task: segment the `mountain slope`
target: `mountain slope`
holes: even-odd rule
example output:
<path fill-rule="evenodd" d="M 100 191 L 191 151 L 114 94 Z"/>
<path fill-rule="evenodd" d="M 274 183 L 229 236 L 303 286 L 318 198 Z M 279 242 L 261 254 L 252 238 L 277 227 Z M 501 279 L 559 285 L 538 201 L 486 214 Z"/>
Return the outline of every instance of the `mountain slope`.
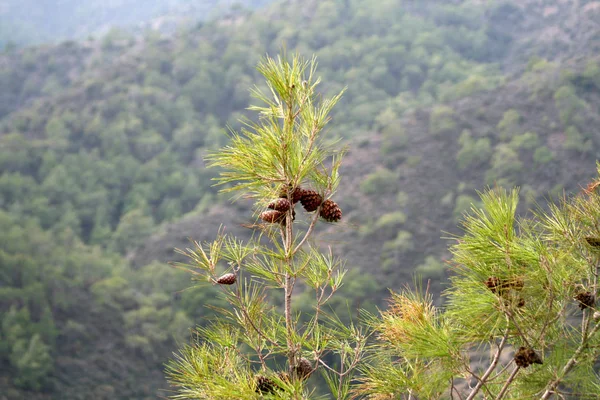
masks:
<path fill-rule="evenodd" d="M 342 224 L 321 226 L 315 240 L 344 255 L 351 271 L 335 307 L 345 313 L 345 300 L 353 307 L 383 304 L 387 289 L 411 283 L 414 270 L 432 279 L 435 292 L 443 288 L 447 232 L 456 233 L 458 218 L 486 185 L 521 185 L 524 207 L 549 194 L 578 190 L 595 172 L 595 160 L 600 157 L 599 109 L 600 65 L 596 51 L 599 40 L 593 2 L 581 2 L 576 10 L 563 1 L 528 2 L 430 1 L 329 1 L 276 3 L 258 13 L 237 12 L 170 37 L 149 34 L 144 37 L 109 35 L 99 40 L 9 51 L 0 56 L 0 145 L 0 213 L 5 238 L 0 241 L 0 339 L 0 393 L 10 393 L 10 398 L 81 398 L 91 394 L 99 398 L 145 398 L 160 395 L 162 363 L 191 326 L 205 323 L 210 315 L 203 305 L 215 296 L 210 288 L 186 290 L 193 284 L 164 264 L 178 258 L 173 247 L 189 247 L 189 239 L 210 240 L 221 225 L 242 238 L 248 231 L 241 225 L 252 221 L 252 203 L 231 203 L 210 184 L 217 171 L 205 169 L 204 154 L 226 143 L 225 126 L 237 129 L 251 101 L 247 89 L 261 81 L 254 67 L 262 53 L 277 53 L 282 46 L 317 56 L 325 94 L 349 87 L 333 115 L 330 133 L 350 149 L 343 166 L 341 187 L 335 198 L 345 212 Z M 546 40 L 542 32 L 551 25 L 568 34 L 577 25 L 579 32 L 562 44 Z M 26 343 L 44 361 L 35 368 L 19 363 Z M 556 6 L 559 16 L 543 9 Z"/>

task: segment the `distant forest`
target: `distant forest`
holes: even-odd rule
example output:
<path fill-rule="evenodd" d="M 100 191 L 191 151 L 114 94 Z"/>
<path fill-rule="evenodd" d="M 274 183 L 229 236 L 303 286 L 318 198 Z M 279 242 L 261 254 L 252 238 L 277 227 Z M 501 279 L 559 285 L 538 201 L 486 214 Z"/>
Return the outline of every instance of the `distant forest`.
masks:
<path fill-rule="evenodd" d="M 22 44 L 75 36 L 79 40 L 20 48 L 7 46 L 0 56 L 0 363 L 0 399 L 144 399 L 167 395 L 162 366 L 177 344 L 189 339 L 191 327 L 206 323 L 216 296 L 213 287 L 196 288 L 186 275 L 166 264 L 179 256 L 172 249 L 212 237 L 221 224 L 243 236 L 254 217 L 249 204 L 218 193 L 211 180 L 217 172 L 205 168 L 204 155 L 228 142 L 227 130 L 239 130 L 253 100 L 248 89 L 263 82 L 254 67 L 264 54 L 277 54 L 282 48 L 309 57 L 316 54 L 327 95 L 349 88 L 331 116 L 330 135 L 348 146 L 338 198 L 345 215 L 342 233 L 332 234 L 325 228 L 317 233 L 347 260 L 351 271 L 333 309 L 384 307 L 388 289 L 412 283 L 414 273 L 432 281 L 432 290 L 442 291 L 446 282 L 447 235 L 458 231 L 457 222 L 462 213 L 478 203 L 477 192 L 488 186 L 520 187 L 523 210 L 543 198 L 576 191 L 595 174 L 595 161 L 600 157 L 600 3 L 520 0 L 490 1 L 314 0 L 275 2 L 253 13 L 250 9 L 264 2 L 250 2 L 170 35 L 147 29 L 141 34 L 118 29 L 93 39 L 85 38 L 110 21 L 96 9 L 101 2 L 85 2 L 63 14 L 46 1 L 20 8 L 33 10 L 27 25 L 9 0 L 8 11 L 0 8 L 0 44 L 21 41 L 10 35 L 24 31 Z M 159 12 L 162 2 L 152 1 L 139 14 L 124 12 L 117 22 L 129 25 Z M 187 1 L 169 2 L 175 15 L 187 14 Z M 120 2 L 128 11 L 134 2 Z M 13 26 L 2 23 L 8 15 Z"/>

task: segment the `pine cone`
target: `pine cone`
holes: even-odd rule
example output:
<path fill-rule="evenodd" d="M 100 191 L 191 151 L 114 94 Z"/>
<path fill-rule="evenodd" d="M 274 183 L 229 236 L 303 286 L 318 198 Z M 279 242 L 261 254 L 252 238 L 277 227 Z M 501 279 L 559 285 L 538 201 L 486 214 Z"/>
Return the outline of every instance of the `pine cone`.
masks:
<path fill-rule="evenodd" d="M 309 360 L 303 357 L 298 360 L 294 370 L 296 377 L 302 380 L 304 380 L 308 378 L 313 371 L 312 365 Z"/>
<path fill-rule="evenodd" d="M 517 291 L 521 291 L 524 287 L 524 281 L 522 277 L 519 277 L 509 282 L 509 286 L 515 290 Z"/>
<path fill-rule="evenodd" d="M 593 247 L 600 247 L 600 238 L 594 237 L 586 237 L 585 239 L 588 244 Z"/>
<path fill-rule="evenodd" d="M 489 277 L 484 283 L 492 293 L 496 293 L 497 289 L 497 288 L 501 286 L 501 282 L 500 278 L 493 276 L 495 277 Z"/>
<path fill-rule="evenodd" d="M 282 212 L 284 212 L 288 211 L 291 205 L 290 204 L 289 200 L 286 198 L 280 198 L 276 200 L 275 200 L 268 205 L 268 208 L 271 209 Z"/>
<path fill-rule="evenodd" d="M 595 297 L 591 292 L 587 291 L 588 292 L 582 292 L 576 295 L 575 298 L 580 304 L 579 305 L 580 309 L 584 310 L 585 309 L 589 307 L 593 307 L 595 303 Z"/>
<path fill-rule="evenodd" d="M 342 216 L 342 211 L 336 203 L 329 199 L 323 202 L 321 206 L 320 212 L 320 216 L 324 219 L 329 222 L 336 222 L 340 220 Z"/>
<path fill-rule="evenodd" d="M 266 394 L 270 394 L 274 393 L 277 386 L 274 381 L 267 377 L 261 375 L 257 375 L 256 378 L 256 387 L 255 392 L 257 393 Z"/>
<path fill-rule="evenodd" d="M 237 278 L 236 274 L 232 273 L 227 273 L 218 278 L 216 282 L 223 285 L 231 285 L 235 283 Z"/>
<path fill-rule="evenodd" d="M 318 209 L 323 201 L 322 196 L 315 191 L 311 190 L 304 190 L 300 201 L 303 206 L 307 212 L 312 212 Z"/>
<path fill-rule="evenodd" d="M 290 381 L 290 377 L 288 373 L 286 372 L 279 372 L 277 375 L 281 381 L 289 383 Z"/>
<path fill-rule="evenodd" d="M 514 358 L 515 364 L 520 367 L 525 368 L 532 364 L 543 364 L 542 360 L 539 356 L 533 349 L 524 347 L 520 347 L 518 351 L 515 353 Z"/>
<path fill-rule="evenodd" d="M 263 221 L 270 223 L 277 223 L 281 222 L 285 220 L 285 212 L 283 212 L 275 210 L 269 210 L 271 211 L 266 211 L 262 212 L 259 216 Z"/>
<path fill-rule="evenodd" d="M 305 191 L 302 188 L 298 187 L 294 188 L 291 198 L 292 202 L 292 203 L 296 203 L 301 200 L 302 197 Z M 288 190 L 284 189 L 284 190 L 280 192 L 280 198 L 288 198 Z"/>

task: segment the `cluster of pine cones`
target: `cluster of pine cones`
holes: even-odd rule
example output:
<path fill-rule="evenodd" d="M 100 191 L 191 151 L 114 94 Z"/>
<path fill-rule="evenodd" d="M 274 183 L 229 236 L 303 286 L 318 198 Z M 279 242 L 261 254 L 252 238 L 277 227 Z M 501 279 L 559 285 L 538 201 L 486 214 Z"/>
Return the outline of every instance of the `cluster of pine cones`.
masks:
<path fill-rule="evenodd" d="M 291 207 L 293 219 L 295 218 L 295 213 L 294 206 L 299 201 L 307 212 L 313 212 L 319 209 L 319 216 L 329 222 L 336 222 L 340 220 L 342 216 L 342 212 L 339 206 L 333 201 L 329 199 L 324 201 L 321 195 L 315 191 L 298 187 L 294 189 L 292 193 L 288 193 L 288 191 L 283 191 L 278 199 L 271 202 L 268 206 L 269 210 L 260 214 L 260 218 L 264 221 L 270 223 L 278 223 L 285 224 L 285 219 L 286 213 Z"/>
<path fill-rule="evenodd" d="M 520 295 L 516 297 L 512 297 L 510 291 L 513 290 L 515 294 L 524 288 L 524 280 L 520 277 L 509 279 L 500 278 L 496 276 L 491 276 L 484 283 L 487 288 L 493 293 L 498 295 L 504 300 L 504 304 L 508 306 L 511 302 L 511 299 L 516 302 L 516 306 L 520 308 L 525 305 L 525 300 Z M 541 358 L 532 348 L 520 347 L 514 356 L 515 364 L 520 367 L 525 368 L 533 364 L 542 364 L 543 362 Z"/>
<path fill-rule="evenodd" d="M 281 388 L 276 381 L 268 377 L 261 375 L 257 375 L 255 379 L 256 387 L 255 392 L 263 394 L 273 394 L 277 390 L 281 389 Z M 303 357 L 298 361 L 296 366 L 293 368 L 293 372 L 296 377 L 301 380 L 306 380 L 312 374 L 313 370 L 312 366 L 309 360 Z M 290 374 L 283 372 L 278 373 L 278 378 L 282 381 L 289 382 L 290 378 Z"/>

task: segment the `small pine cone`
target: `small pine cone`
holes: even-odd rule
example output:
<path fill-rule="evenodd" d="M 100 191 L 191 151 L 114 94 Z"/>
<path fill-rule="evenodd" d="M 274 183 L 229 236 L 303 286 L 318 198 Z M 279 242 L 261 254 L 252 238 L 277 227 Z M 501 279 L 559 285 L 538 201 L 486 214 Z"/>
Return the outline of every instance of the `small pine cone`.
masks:
<path fill-rule="evenodd" d="M 336 203 L 329 199 L 324 201 L 321 207 L 320 212 L 320 216 L 324 219 L 329 222 L 336 222 L 340 220 L 342 216 L 342 211 Z"/>
<path fill-rule="evenodd" d="M 312 365 L 309 360 L 303 357 L 299 359 L 294 369 L 295 374 L 299 379 L 304 380 L 308 378 L 313 371 Z"/>
<path fill-rule="evenodd" d="M 281 381 L 289 383 L 290 381 L 290 377 L 288 373 L 286 372 L 280 372 L 279 371 L 278 376 Z"/>
<path fill-rule="evenodd" d="M 522 277 L 518 277 L 510 282 L 510 287 L 517 291 L 521 291 L 524 287 L 524 281 Z"/>
<path fill-rule="evenodd" d="M 291 197 L 292 203 L 296 203 L 301 200 L 302 197 L 305 191 L 301 188 L 299 187 L 295 187 Z M 288 198 L 288 191 L 284 189 L 280 194 L 280 198 Z"/>
<path fill-rule="evenodd" d="M 580 303 L 579 305 L 580 309 L 584 310 L 585 309 L 589 307 L 593 307 L 595 303 L 595 297 L 592 293 L 588 291 L 589 292 L 582 292 L 575 296 L 575 299 Z"/>
<path fill-rule="evenodd" d="M 269 378 L 261 375 L 257 375 L 259 376 L 256 376 L 256 387 L 255 391 L 256 393 L 267 394 L 271 394 L 275 392 L 276 385 L 274 381 Z"/>
<path fill-rule="evenodd" d="M 273 202 L 269 203 L 268 208 L 271 209 L 282 212 L 285 212 L 289 210 L 291 205 L 290 204 L 289 200 L 286 198 L 279 198 L 279 199 L 273 201 Z"/>
<path fill-rule="evenodd" d="M 285 218 L 285 212 L 283 212 L 275 210 L 269 210 L 271 211 L 266 211 L 262 212 L 259 216 L 263 221 L 270 223 L 277 223 L 281 222 L 286 219 Z"/>
<path fill-rule="evenodd" d="M 304 190 L 303 195 L 300 200 L 301 203 L 307 212 L 311 212 L 316 211 L 323 201 L 322 196 L 315 191 L 311 190 Z"/>
<path fill-rule="evenodd" d="M 501 291 L 504 285 L 503 280 L 497 277 L 493 276 L 494 277 L 489 277 L 484 283 L 492 293 L 497 293 L 495 292 Z"/>
<path fill-rule="evenodd" d="M 539 356 L 533 349 L 524 347 L 520 347 L 518 351 L 515 353 L 514 358 L 515 364 L 520 367 L 525 368 L 532 364 L 543 364 L 542 360 Z"/>
<path fill-rule="evenodd" d="M 223 285 L 231 285 L 235 283 L 237 278 L 236 274 L 232 273 L 227 273 L 218 278 L 216 282 Z"/>
<path fill-rule="evenodd" d="M 600 238 L 596 237 L 586 237 L 585 239 L 588 244 L 593 247 L 600 247 Z"/>

